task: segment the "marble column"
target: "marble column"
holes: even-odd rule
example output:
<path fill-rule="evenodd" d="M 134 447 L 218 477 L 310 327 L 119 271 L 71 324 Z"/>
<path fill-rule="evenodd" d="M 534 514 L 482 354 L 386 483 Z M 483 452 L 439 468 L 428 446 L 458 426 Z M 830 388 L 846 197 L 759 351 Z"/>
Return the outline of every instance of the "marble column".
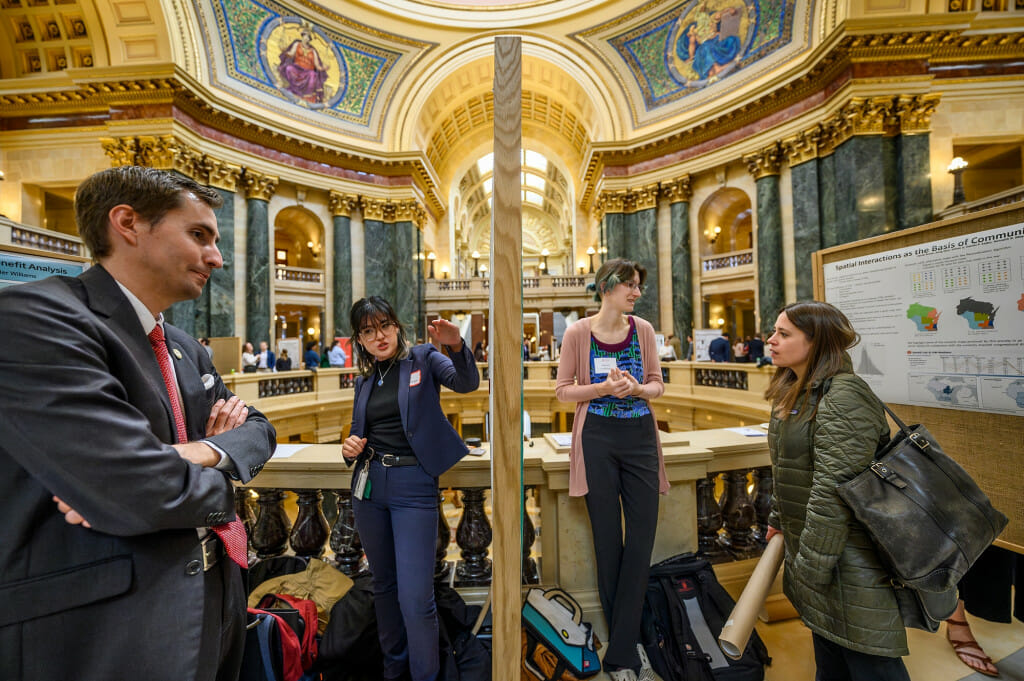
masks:
<path fill-rule="evenodd" d="M 766 338 L 770 334 L 779 310 L 785 302 L 783 271 L 782 226 L 779 186 L 779 175 L 781 167 L 782 153 L 779 145 L 773 145 L 756 153 L 744 157 L 749 171 L 755 177 L 756 193 L 756 220 L 757 230 L 756 253 L 758 288 L 758 320 L 757 327 Z"/>
<path fill-rule="evenodd" d="M 598 199 L 597 204 L 598 211 L 603 214 L 602 231 L 604 238 L 604 246 L 608 249 L 604 259 L 628 257 L 627 222 L 625 214 L 629 193 L 624 190 L 616 191 L 602 192 Z M 596 255 L 593 260 L 596 270 L 599 265 Z M 580 255 L 585 253 L 586 247 L 581 245 Z"/>
<path fill-rule="evenodd" d="M 416 229 L 411 221 L 399 221 L 393 225 L 394 247 L 394 276 L 392 282 L 393 291 L 391 301 L 400 320 L 405 328 L 411 343 L 416 341 L 417 335 L 417 310 L 418 306 L 417 283 L 418 279 L 417 272 L 421 265 L 416 248 Z"/>
<path fill-rule="evenodd" d="M 251 341 L 256 345 L 261 341 L 273 338 L 271 302 L 271 266 L 269 232 L 269 201 L 277 187 L 279 178 L 248 171 L 241 176 L 245 190 L 247 214 L 246 233 L 246 324 L 244 341 Z"/>
<path fill-rule="evenodd" d="M 669 201 L 671 220 L 671 250 L 670 254 L 672 291 L 672 331 L 682 343 L 693 331 L 693 314 L 692 299 L 693 295 L 689 215 L 689 200 L 692 194 L 689 175 L 671 182 L 662 184 L 662 193 Z"/>
<path fill-rule="evenodd" d="M 333 270 L 333 288 L 332 305 L 334 324 L 334 336 L 350 336 L 349 321 L 351 307 L 353 302 L 352 283 L 351 212 L 358 204 L 358 195 L 344 194 L 332 191 L 329 196 L 329 209 L 333 217 L 333 232 L 334 254 L 332 262 Z"/>
<path fill-rule="evenodd" d="M 416 287 L 417 269 L 421 262 L 416 258 L 417 226 L 426 212 L 414 201 L 393 202 L 363 197 L 362 201 L 364 216 L 364 225 L 366 260 L 366 294 L 384 296 L 391 304 L 411 339 L 416 337 L 416 318 L 417 310 Z"/>
<path fill-rule="evenodd" d="M 838 223 L 836 212 L 836 189 L 835 158 L 833 153 L 820 157 L 817 163 L 818 179 L 819 184 L 818 189 L 821 220 L 821 244 L 823 248 L 828 248 L 839 244 Z"/>
<path fill-rule="evenodd" d="M 216 212 L 220 240 L 219 245 L 223 261 L 223 267 L 213 272 L 206 288 L 209 295 L 208 320 L 208 331 L 205 335 L 211 337 L 235 336 L 235 305 L 234 282 L 236 277 L 235 264 L 235 205 L 241 168 L 236 165 L 214 160 L 206 157 L 207 183 L 221 195 L 224 204 Z"/>
<path fill-rule="evenodd" d="M 660 312 L 659 281 L 657 208 L 659 193 L 659 186 L 655 184 L 633 191 L 631 204 L 637 209 L 626 216 L 627 234 L 624 257 L 640 264 L 646 268 L 645 291 L 637 301 L 634 310 L 635 314 L 651 323 L 656 329 L 660 328 Z"/>
<path fill-rule="evenodd" d="M 897 213 L 897 229 L 904 229 L 929 222 L 933 219 L 930 170 L 930 119 L 940 101 L 939 93 L 898 97 L 894 106 L 900 122 L 900 134 L 897 139 L 898 145 L 897 173 L 899 185 Z"/>
<path fill-rule="evenodd" d="M 817 130 L 812 130 L 784 140 L 782 144 L 785 155 L 789 162 L 792 192 L 794 243 L 793 247 L 796 290 L 796 300 L 812 300 L 814 296 L 813 285 L 813 268 L 811 254 L 822 248 L 822 226 L 819 163 L 817 157 Z"/>

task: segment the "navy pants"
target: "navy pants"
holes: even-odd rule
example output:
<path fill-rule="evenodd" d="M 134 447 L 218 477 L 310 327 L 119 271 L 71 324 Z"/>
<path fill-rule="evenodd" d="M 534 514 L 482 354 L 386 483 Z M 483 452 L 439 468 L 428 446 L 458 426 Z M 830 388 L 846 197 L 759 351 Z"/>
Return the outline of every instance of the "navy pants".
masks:
<path fill-rule="evenodd" d="M 631 419 L 619 419 L 587 414 L 581 436 L 588 490 L 585 500 L 592 527 L 600 598 L 609 630 L 608 648 L 603 659 L 606 665 L 640 669 L 640 662 L 636 647 L 640 640 L 641 616 L 658 519 L 659 493 L 657 442 L 652 415 Z M 625 535 L 623 535 L 623 516 L 625 520 Z"/>
<path fill-rule="evenodd" d="M 900 657 L 888 657 L 858 652 L 839 645 L 813 633 L 812 638 L 816 667 L 816 681 L 911 681 L 903 661 Z"/>
<path fill-rule="evenodd" d="M 433 681 L 439 672 L 439 632 L 433 585 L 434 562 L 438 527 L 438 481 L 419 466 L 385 467 L 375 459 L 370 465 L 370 499 L 352 499 L 356 526 L 373 575 L 374 599 L 380 643 L 384 656 L 384 677 L 390 679 L 400 678 L 408 671 L 413 681 Z"/>

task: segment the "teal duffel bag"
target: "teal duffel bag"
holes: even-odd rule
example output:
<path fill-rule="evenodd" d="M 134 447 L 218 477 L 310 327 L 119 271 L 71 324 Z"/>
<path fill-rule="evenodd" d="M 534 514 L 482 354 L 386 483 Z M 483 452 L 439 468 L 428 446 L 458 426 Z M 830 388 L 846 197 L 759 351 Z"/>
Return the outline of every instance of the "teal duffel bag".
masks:
<path fill-rule="evenodd" d="M 590 624 L 582 621 L 582 609 L 572 597 L 561 589 L 550 589 L 546 591 L 535 588 L 529 591 L 522 610 L 522 618 L 525 642 L 523 653 L 523 669 L 538 679 L 586 678 L 600 673 L 601 665 L 597 652 L 598 645 Z M 544 660 L 551 654 L 558 658 L 554 668 Z"/>

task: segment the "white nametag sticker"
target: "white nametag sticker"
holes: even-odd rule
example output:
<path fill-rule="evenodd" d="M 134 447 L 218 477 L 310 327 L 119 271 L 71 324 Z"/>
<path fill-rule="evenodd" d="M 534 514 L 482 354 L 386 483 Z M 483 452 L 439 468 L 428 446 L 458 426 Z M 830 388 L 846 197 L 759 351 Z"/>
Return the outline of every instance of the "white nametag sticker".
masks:
<path fill-rule="evenodd" d="M 609 373 L 611 369 L 617 367 L 617 362 L 615 357 L 595 357 L 594 362 L 594 372 L 597 374 L 605 374 Z"/>
<path fill-rule="evenodd" d="M 418 386 L 421 382 L 421 370 L 416 370 L 411 372 L 409 386 L 412 387 Z"/>

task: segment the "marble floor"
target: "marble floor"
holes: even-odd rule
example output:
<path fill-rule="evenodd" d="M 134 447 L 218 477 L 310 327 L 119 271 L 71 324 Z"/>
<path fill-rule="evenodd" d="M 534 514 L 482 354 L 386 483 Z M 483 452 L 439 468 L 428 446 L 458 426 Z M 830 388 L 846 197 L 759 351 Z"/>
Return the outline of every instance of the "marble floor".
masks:
<path fill-rule="evenodd" d="M 775 623 L 760 623 L 757 628 L 773 659 L 772 665 L 766 668 L 765 681 L 814 681 L 813 655 L 810 632 L 797 618 Z M 935 635 L 913 629 L 909 633 L 910 656 L 905 659 L 912 681 L 979 681 L 990 678 L 974 673 L 960 662 L 945 639 L 945 625 Z M 1013 624 L 996 624 L 968 616 L 974 634 L 1001 671 L 1002 681 L 1024 681 L 1024 623 L 1014 620 Z M 609 678 L 603 673 L 595 677 L 602 681 Z"/>

